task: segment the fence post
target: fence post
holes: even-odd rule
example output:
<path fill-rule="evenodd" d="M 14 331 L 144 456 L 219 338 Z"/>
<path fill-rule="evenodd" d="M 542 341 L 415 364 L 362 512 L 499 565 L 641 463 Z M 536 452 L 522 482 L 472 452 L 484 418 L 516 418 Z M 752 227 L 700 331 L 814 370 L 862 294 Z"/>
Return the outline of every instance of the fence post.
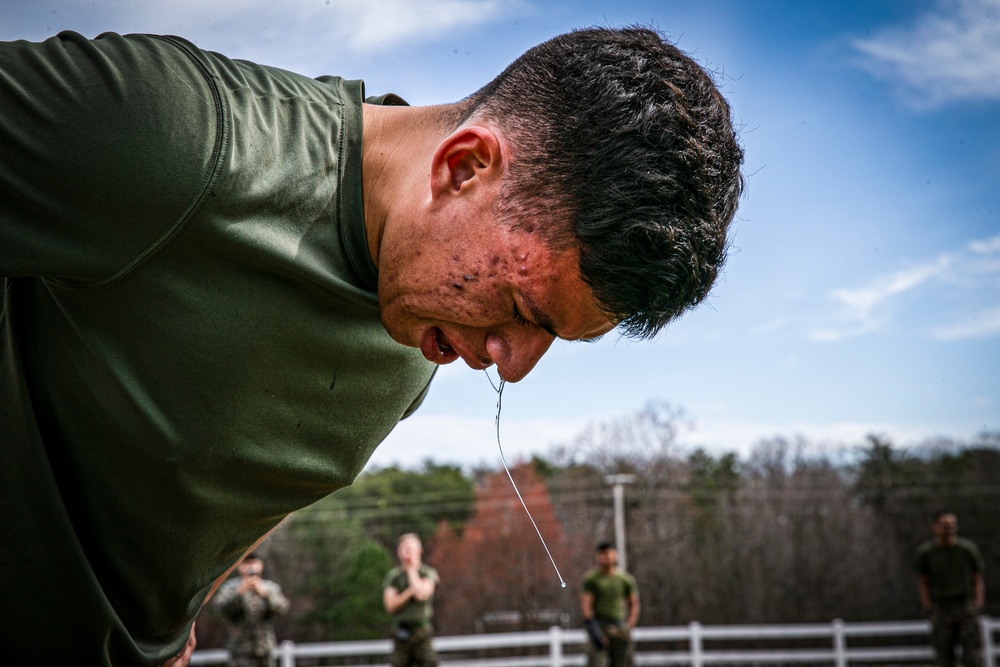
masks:
<path fill-rule="evenodd" d="M 551 667 L 563 667 L 563 660 L 562 629 L 558 626 L 551 626 L 549 630 L 549 639 L 550 663 Z"/>
<path fill-rule="evenodd" d="M 993 667 L 993 652 L 992 619 L 988 616 L 984 615 L 979 617 L 980 629 L 980 633 L 982 640 L 982 658 L 984 667 Z"/>
<path fill-rule="evenodd" d="M 703 663 L 702 648 L 701 625 L 698 621 L 692 621 L 689 625 L 690 639 L 691 667 L 702 667 Z"/>
<path fill-rule="evenodd" d="M 834 659 L 836 667 L 847 667 L 847 663 L 846 642 L 844 630 L 844 622 L 840 619 L 834 619 L 832 623 L 833 637 Z"/>
<path fill-rule="evenodd" d="M 280 667 L 295 667 L 295 643 L 290 640 L 285 640 L 280 643 L 279 650 Z"/>

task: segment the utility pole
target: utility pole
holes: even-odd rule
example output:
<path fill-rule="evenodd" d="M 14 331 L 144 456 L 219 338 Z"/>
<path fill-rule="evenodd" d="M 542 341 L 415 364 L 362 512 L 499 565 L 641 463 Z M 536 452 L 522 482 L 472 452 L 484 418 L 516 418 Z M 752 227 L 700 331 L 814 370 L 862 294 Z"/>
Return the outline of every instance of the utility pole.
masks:
<path fill-rule="evenodd" d="M 614 514 L 616 543 L 619 565 L 623 571 L 627 571 L 627 561 L 624 512 L 624 485 L 636 482 L 636 476 L 631 474 L 614 474 L 605 476 L 605 483 L 613 486 Z"/>

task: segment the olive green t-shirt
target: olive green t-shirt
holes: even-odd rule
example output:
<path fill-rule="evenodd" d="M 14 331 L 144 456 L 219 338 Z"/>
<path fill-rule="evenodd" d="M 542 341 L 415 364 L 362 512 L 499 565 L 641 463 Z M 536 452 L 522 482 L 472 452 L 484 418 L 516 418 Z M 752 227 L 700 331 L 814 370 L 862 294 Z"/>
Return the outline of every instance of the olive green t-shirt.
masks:
<path fill-rule="evenodd" d="M 977 573 L 982 573 L 984 569 L 984 561 L 978 548 L 973 542 L 959 537 L 954 546 L 938 546 L 930 539 L 919 546 L 915 555 L 915 567 L 918 573 L 927 576 L 930 595 L 934 604 L 967 602 L 974 600 L 973 576 Z"/>
<path fill-rule="evenodd" d="M 398 626 L 421 626 L 429 624 L 433 617 L 433 595 L 425 601 L 419 601 L 411 598 L 404 607 L 397 614 L 393 615 L 393 625 Z M 393 588 L 398 592 L 404 591 L 409 585 L 409 580 L 404 570 L 397 566 L 390 570 L 386 575 L 383 581 L 382 589 Z M 440 581 L 437 571 L 432 567 L 422 563 L 418 571 L 418 576 L 422 579 L 429 579 L 437 585 Z"/>
<path fill-rule="evenodd" d="M 284 516 L 352 482 L 381 440 L 422 398 L 434 370 L 418 351 L 395 343 L 380 324 L 376 269 L 368 252 L 362 205 L 361 160 L 363 83 L 330 77 L 314 79 L 206 52 L 179 38 L 106 34 L 91 42 L 74 33 L 63 33 L 42 43 L 0 43 L 0 275 L 5 279 L 0 331 L 0 591 L 5 654 L 19 664 L 158 664 L 178 650 L 212 583 Z"/>
<path fill-rule="evenodd" d="M 589 593 L 593 596 L 594 614 L 598 620 L 620 622 L 626 619 L 625 601 L 636 589 L 635 579 L 628 573 L 618 570 L 609 575 L 603 574 L 599 568 L 594 568 L 586 573 L 581 582 L 581 592 Z"/>

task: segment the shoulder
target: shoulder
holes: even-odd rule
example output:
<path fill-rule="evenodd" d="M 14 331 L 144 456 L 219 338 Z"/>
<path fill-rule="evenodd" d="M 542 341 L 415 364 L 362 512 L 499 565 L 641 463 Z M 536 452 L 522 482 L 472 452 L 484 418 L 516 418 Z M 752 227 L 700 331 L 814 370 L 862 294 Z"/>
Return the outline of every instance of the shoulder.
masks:
<path fill-rule="evenodd" d="M 226 603 L 237 596 L 237 592 L 240 581 L 239 578 L 230 578 L 223 583 L 211 600 L 217 605 L 221 605 Z"/>
<path fill-rule="evenodd" d="M 981 558 L 981 553 L 977 545 L 970 540 L 959 537 L 956 541 L 956 546 L 971 554 L 977 560 Z"/>
<path fill-rule="evenodd" d="M 419 572 L 421 577 L 424 578 L 430 579 L 436 583 L 440 581 L 438 572 L 434 567 L 424 564 L 420 568 Z"/>
<path fill-rule="evenodd" d="M 396 588 L 395 580 L 403 574 L 401 567 L 394 567 L 388 571 L 383 580 L 382 586 L 383 590 L 391 587 Z"/>
<path fill-rule="evenodd" d="M 589 570 L 585 573 L 581 579 L 581 587 L 585 587 L 593 585 L 593 583 L 599 575 L 600 573 L 599 569 L 595 568 Z"/>
<path fill-rule="evenodd" d="M 15 85 L 31 89 L 31 95 L 10 96 L 0 89 L 0 107 L 4 115 L 4 132 L 16 133 L 17 142 L 3 144 L 10 169 L 45 192 L 46 203 L 32 207 L 43 212 L 42 221 L 59 227 L 61 238 L 72 241 L 79 256 L 89 258 L 53 277 L 97 283 L 126 268 L 168 235 L 201 200 L 219 162 L 224 129 L 221 94 L 191 45 L 174 38 L 106 33 L 92 40 L 73 32 L 63 32 L 40 43 L 19 42 L 0 44 L 0 70 Z M 38 122 L 46 118 L 58 118 L 61 122 Z"/>

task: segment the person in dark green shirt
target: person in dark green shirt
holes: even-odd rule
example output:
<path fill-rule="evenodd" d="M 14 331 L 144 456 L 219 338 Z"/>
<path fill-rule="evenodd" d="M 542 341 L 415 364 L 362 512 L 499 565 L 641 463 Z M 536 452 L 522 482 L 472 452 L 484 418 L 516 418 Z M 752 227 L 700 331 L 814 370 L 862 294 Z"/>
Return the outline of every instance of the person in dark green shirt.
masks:
<path fill-rule="evenodd" d="M 422 543 L 416 533 L 406 533 L 399 537 L 397 549 L 399 564 L 386 574 L 383 584 L 383 602 L 385 610 L 393 617 L 392 631 L 393 649 L 391 663 L 393 667 L 437 667 L 438 661 L 432 645 L 433 637 L 433 596 L 440 582 L 439 575 L 434 568 L 422 562 Z"/>
<path fill-rule="evenodd" d="M 588 644 L 588 667 L 601 667 L 607 663 L 608 667 L 631 667 L 633 647 L 630 631 L 637 625 L 640 611 L 639 595 L 635 580 L 630 574 L 619 569 L 617 549 L 609 541 L 601 541 L 596 548 L 597 566 L 586 573 L 581 581 L 580 594 L 581 608 L 586 630 L 591 640 Z"/>
<path fill-rule="evenodd" d="M 983 575 L 984 561 L 978 548 L 974 543 L 958 536 L 958 519 L 951 510 L 938 510 L 932 516 L 932 539 L 921 544 L 916 550 L 915 565 L 918 577 L 918 592 L 922 606 L 931 617 L 933 642 L 939 665 L 943 667 L 953 667 L 955 660 L 955 645 L 962 646 L 962 662 L 965 667 L 978 667 L 981 663 L 981 640 L 977 617 L 984 604 L 985 590 Z"/>
<path fill-rule="evenodd" d="M 183 665 L 193 649 L 193 619 L 227 572 L 285 516 L 352 482 L 381 440 L 422 401 L 436 366 L 461 359 L 474 370 L 494 365 L 503 379 L 517 382 L 529 372 L 555 339 L 591 340 L 616 328 L 626 335 L 647 338 L 706 297 L 725 259 L 729 229 L 742 189 L 742 154 L 726 101 L 703 69 L 651 29 L 595 28 L 564 34 L 531 49 L 485 87 L 456 103 L 411 108 L 396 96 L 367 97 L 363 83 L 330 76 L 312 78 L 206 51 L 178 37 L 104 34 L 92 40 L 66 31 L 40 43 L 0 42 L 0 276 L 4 281 L 0 334 L 0 514 L 5 518 L 0 553 L 0 596 L 15 601 L 1 617 L 7 657 L 20 664 Z"/>

